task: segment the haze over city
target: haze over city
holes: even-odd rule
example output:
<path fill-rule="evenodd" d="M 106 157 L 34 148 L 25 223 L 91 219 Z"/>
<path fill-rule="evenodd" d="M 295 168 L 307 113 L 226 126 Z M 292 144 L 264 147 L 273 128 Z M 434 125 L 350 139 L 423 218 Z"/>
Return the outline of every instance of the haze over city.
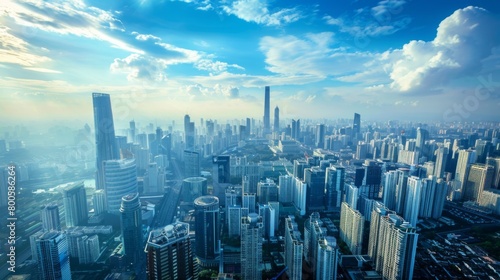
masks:
<path fill-rule="evenodd" d="M 0 2 L 0 219 L 5 222 L 0 234 L 0 279 L 85 280 L 152 279 L 227 280 L 371 279 L 388 280 L 437 279 L 500 279 L 500 4 L 496 1 L 427 1 L 393 0 L 367 1 L 151 0 L 123 1 L 73 0 L 65 1 L 5 0 Z"/>
<path fill-rule="evenodd" d="M 130 112 L 126 119 L 180 119 L 188 112 L 194 117 L 229 119 L 249 117 L 261 118 L 262 94 L 264 85 L 273 86 L 272 107 L 280 106 L 282 118 L 349 118 L 354 111 L 363 111 L 366 120 L 402 119 L 407 120 L 464 121 L 493 120 L 498 116 L 499 51 L 500 40 L 498 31 L 500 6 L 496 1 L 450 1 L 444 2 L 387 0 L 381 1 L 199 1 L 10 1 L 0 3 L 2 24 L 0 54 L 0 113 L 3 122 L 15 122 L 80 120 L 90 123 L 92 119 L 89 92 L 106 92 L 111 94 L 116 112 L 125 104 Z"/>

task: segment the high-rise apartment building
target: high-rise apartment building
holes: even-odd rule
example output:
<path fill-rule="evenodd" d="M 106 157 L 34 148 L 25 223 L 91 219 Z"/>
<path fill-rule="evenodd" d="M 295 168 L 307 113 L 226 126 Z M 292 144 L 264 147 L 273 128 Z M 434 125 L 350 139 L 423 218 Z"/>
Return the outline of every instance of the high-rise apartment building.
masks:
<path fill-rule="evenodd" d="M 302 279 L 302 265 L 303 249 L 304 245 L 296 222 L 294 216 L 288 216 L 285 220 L 285 265 L 288 269 L 286 272 L 289 279 Z"/>
<path fill-rule="evenodd" d="M 43 234 L 36 239 L 36 249 L 38 264 L 39 275 L 41 280 L 71 280 L 71 274 L 68 250 L 68 244 L 64 233 L 56 231 L 50 231 Z"/>
<path fill-rule="evenodd" d="M 105 212 L 107 208 L 106 205 L 106 200 L 105 193 L 104 189 L 100 189 L 95 191 L 92 197 L 94 211 L 94 215 L 99 215 Z"/>
<path fill-rule="evenodd" d="M 96 176 L 96 189 L 104 189 L 102 162 L 108 160 L 115 160 L 120 158 L 118 148 L 115 139 L 115 134 L 112 110 L 111 107 L 111 103 L 109 94 L 101 93 L 93 93 L 94 129 L 95 127 L 96 149 L 96 167 L 97 171 Z"/>
<path fill-rule="evenodd" d="M 198 278 L 198 263 L 195 261 L 191 242 L 189 238 L 189 224 L 181 222 L 176 222 L 161 228 L 152 230 L 149 235 L 146 246 L 145 251 L 147 255 L 147 279 L 153 280 L 160 279 L 180 279 L 193 280 Z"/>
<path fill-rule="evenodd" d="M 86 224 L 88 219 L 88 210 L 87 203 L 86 194 L 83 181 L 77 183 L 73 183 L 65 187 L 62 192 L 63 196 L 63 201 L 65 209 L 65 213 L 66 227 L 72 227 Z"/>
<path fill-rule="evenodd" d="M 469 173 L 470 165 L 475 162 L 476 156 L 475 151 L 469 149 L 467 150 L 458 150 L 458 160 L 455 173 L 454 180 L 454 192 L 452 195 L 452 200 L 461 200 L 463 196 L 465 191 L 465 187 L 467 179 Z"/>
<path fill-rule="evenodd" d="M 266 180 L 264 181 L 260 181 L 257 185 L 257 201 L 261 204 L 266 204 L 271 201 L 278 201 L 278 187 L 274 182 L 272 179 L 266 178 Z"/>
<path fill-rule="evenodd" d="M 384 279 L 412 279 L 418 238 L 418 234 L 416 232 L 416 228 L 412 226 L 402 218 L 391 212 L 389 212 L 381 207 L 373 209 L 370 233 L 369 254 L 374 262 L 376 270 L 381 273 Z"/>
<path fill-rule="evenodd" d="M 279 196 L 278 198 L 279 202 L 284 203 L 289 203 L 293 201 L 293 177 L 287 174 L 288 175 L 280 175 L 279 178 Z"/>
<path fill-rule="evenodd" d="M 339 251 L 335 237 L 329 236 L 321 236 L 317 242 L 317 254 L 315 268 L 313 272 L 316 280 L 337 280 L 337 270 L 339 255 Z"/>
<path fill-rule="evenodd" d="M 341 206 L 340 229 L 340 238 L 345 242 L 352 254 L 358 255 L 362 253 L 363 236 L 364 226 L 365 219 L 361 213 L 348 205 L 347 203 L 343 202 Z"/>
<path fill-rule="evenodd" d="M 61 230 L 61 226 L 59 213 L 59 209 L 57 203 L 52 203 L 42 207 L 41 212 L 42 230 L 46 232 L 49 231 L 59 231 Z"/>
<path fill-rule="evenodd" d="M 481 195 L 484 190 L 491 187 L 493 183 L 494 173 L 495 170 L 493 166 L 482 164 L 472 164 L 470 167 L 469 173 L 466 181 L 464 194 L 463 199 L 465 201 L 471 201 L 478 202 Z"/>
<path fill-rule="evenodd" d="M 262 274 L 262 236 L 263 226 L 262 217 L 255 213 L 251 213 L 246 217 L 242 217 L 241 222 L 241 271 L 242 279 L 262 279 Z"/>
<path fill-rule="evenodd" d="M 422 187 L 423 183 L 421 178 L 414 176 L 408 177 L 407 188 L 407 195 L 405 205 L 405 210 L 403 215 L 404 219 L 410 223 L 414 227 L 418 226 L 417 225 L 420 208 L 420 206 L 422 195 Z"/>

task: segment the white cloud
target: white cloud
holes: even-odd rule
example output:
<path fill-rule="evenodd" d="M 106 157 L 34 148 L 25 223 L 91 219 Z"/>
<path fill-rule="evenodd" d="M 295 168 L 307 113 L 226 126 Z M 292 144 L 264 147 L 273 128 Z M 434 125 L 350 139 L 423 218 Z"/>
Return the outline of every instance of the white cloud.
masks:
<path fill-rule="evenodd" d="M 189 85 L 181 87 L 181 91 L 185 92 L 190 95 L 192 100 L 201 96 L 208 97 L 219 96 L 231 99 L 239 98 L 239 88 L 231 85 L 214 84 L 216 85 L 210 87 L 204 86 L 200 84 L 192 84 L 194 85 Z"/>
<path fill-rule="evenodd" d="M 244 70 L 244 68 L 238 65 L 234 64 L 229 65 L 228 63 L 219 61 L 214 61 L 210 59 L 199 59 L 195 64 L 196 69 L 207 71 L 211 73 L 219 73 L 227 71 L 228 68 L 233 68 L 241 70 Z"/>
<path fill-rule="evenodd" d="M 167 66 L 167 62 L 162 59 L 158 59 L 150 56 L 146 56 L 137 54 L 132 54 L 127 57 L 123 59 L 116 58 L 110 67 L 112 72 L 120 72 L 127 73 L 127 79 L 130 81 L 140 80 L 161 81 L 165 80 L 164 71 Z"/>
<path fill-rule="evenodd" d="M 135 38 L 135 39 L 141 41 L 146 41 L 150 40 L 155 41 L 161 41 L 161 38 L 158 37 L 150 34 L 141 34 L 135 31 L 130 34 L 137 36 Z"/>
<path fill-rule="evenodd" d="M 267 1 L 251 0 L 239 0 L 237 1 L 233 1 L 228 5 L 222 6 L 223 11 L 230 15 L 234 15 L 239 18 L 248 22 L 253 22 L 269 26 L 278 26 L 299 20 L 302 16 L 296 9 L 292 8 L 281 9 L 274 12 L 269 11 Z"/>
<path fill-rule="evenodd" d="M 17 64 L 23 66 L 32 67 L 51 60 L 50 58 L 42 55 L 38 55 L 34 52 L 34 48 L 22 39 L 15 36 L 9 32 L 9 28 L 5 27 L 0 27 L 0 62 L 5 63 Z M 42 51 L 44 50 L 38 49 Z"/>
<path fill-rule="evenodd" d="M 137 53 L 142 53 L 142 51 L 138 50 L 119 39 L 111 35 L 110 31 L 124 31 L 123 23 L 111 13 L 95 7 L 87 6 L 83 1 L 77 0 L 54 2 L 27 0 L 22 1 L 4 0 L 0 5 L 1 17 L 10 17 L 17 24 L 24 27 L 64 35 L 69 34 L 108 42 L 114 47 Z"/>
<path fill-rule="evenodd" d="M 401 51 L 396 51 L 391 54 L 395 59 L 390 76 L 393 81 L 391 85 L 395 89 L 403 91 L 410 91 L 431 89 L 443 86 L 455 79 L 479 74 L 482 67 L 482 61 L 491 57 L 493 48 L 500 45 L 500 38 L 498 32 L 491 26 L 499 26 L 499 21 L 484 9 L 476 7 L 468 7 L 456 11 L 441 22 L 437 30 L 437 34 L 434 40 L 429 42 L 419 41 L 412 41 L 404 45 Z"/>
<path fill-rule="evenodd" d="M 266 56 L 267 69 L 272 72 L 287 75 L 312 75 L 322 77 L 359 72 L 365 69 L 363 65 L 373 59 L 373 55 L 367 52 L 346 52 L 344 49 L 332 47 L 333 41 L 333 33 L 327 32 L 312 34 L 314 33 L 310 33 L 301 38 L 289 35 L 288 36 L 276 37 L 267 36 L 262 38 L 260 42 L 260 49 Z"/>
<path fill-rule="evenodd" d="M 367 7 L 358 10 L 353 14 L 336 18 L 327 15 L 323 18 L 327 24 L 338 27 L 340 32 L 348 33 L 353 36 L 360 37 L 370 36 L 375 37 L 385 35 L 389 35 L 405 28 L 412 20 L 408 17 L 402 16 L 401 14 L 404 10 L 403 5 L 407 2 L 402 0 L 382 0 L 375 6 L 371 8 Z"/>

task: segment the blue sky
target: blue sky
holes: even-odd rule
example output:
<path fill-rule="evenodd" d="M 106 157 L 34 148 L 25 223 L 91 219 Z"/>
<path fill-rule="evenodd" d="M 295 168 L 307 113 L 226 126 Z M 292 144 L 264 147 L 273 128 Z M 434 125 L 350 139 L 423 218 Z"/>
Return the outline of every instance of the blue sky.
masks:
<path fill-rule="evenodd" d="M 91 92 L 110 92 L 116 121 L 125 123 L 131 119 L 180 120 L 186 112 L 194 118 L 239 119 L 249 117 L 262 119 L 264 86 L 271 85 L 271 107 L 280 106 L 281 118 L 350 118 L 355 111 L 361 113 L 364 119 L 382 120 L 387 119 L 453 121 L 498 120 L 500 108 L 499 90 L 500 82 L 500 4 L 495 1 L 417 1 L 394 0 L 372 1 L 268 1 L 246 0 L 83 1 L 8 1 L 0 2 L 0 116 L 4 122 L 27 122 L 37 120 L 92 120 Z"/>

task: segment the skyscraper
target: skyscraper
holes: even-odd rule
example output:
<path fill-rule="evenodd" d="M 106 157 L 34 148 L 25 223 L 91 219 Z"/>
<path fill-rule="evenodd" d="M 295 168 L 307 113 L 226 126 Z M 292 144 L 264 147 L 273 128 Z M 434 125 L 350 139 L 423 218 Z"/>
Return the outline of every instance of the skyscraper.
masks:
<path fill-rule="evenodd" d="M 78 249 L 78 260 L 80 264 L 88 264 L 96 262 L 100 255 L 100 251 L 99 240 L 97 235 L 92 235 L 90 236 L 84 235 L 77 238 L 76 241 Z"/>
<path fill-rule="evenodd" d="M 261 268 L 262 264 L 262 232 L 263 228 L 262 217 L 255 213 L 250 213 L 248 216 L 241 219 L 241 269 L 242 279 L 262 279 L 262 272 Z"/>
<path fill-rule="evenodd" d="M 197 152 L 189 150 L 184 150 L 183 154 L 184 162 L 184 177 L 187 178 L 192 177 L 196 177 L 200 176 L 200 154 Z"/>
<path fill-rule="evenodd" d="M 300 119 L 296 120 L 292 119 L 292 126 L 291 137 L 296 140 L 299 141 L 300 141 L 300 135 L 301 137 L 300 128 Z"/>
<path fill-rule="evenodd" d="M 279 178 L 279 202 L 286 203 L 288 203 L 293 201 L 293 177 L 287 174 L 285 175 L 280 175 Z"/>
<path fill-rule="evenodd" d="M 128 264 L 132 264 L 135 266 L 141 265 L 141 259 L 143 247 L 142 226 L 142 215 L 140 202 L 138 193 L 134 193 L 123 196 L 120 209 L 122 239 L 123 243 L 125 258 Z"/>
<path fill-rule="evenodd" d="M 352 254 L 361 254 L 362 248 L 363 239 L 364 223 L 364 218 L 362 214 L 358 211 L 350 207 L 347 203 L 343 202 L 341 207 L 340 228 L 340 238 L 345 242 Z"/>
<path fill-rule="evenodd" d="M 47 280 L 71 280 L 71 274 L 68 250 L 68 244 L 64 233 L 55 231 L 51 231 L 43 234 L 36 239 L 36 249 L 40 279 Z"/>
<path fill-rule="evenodd" d="M 314 273 L 316 275 L 315 280 L 333 280 L 337 279 L 337 268 L 339 255 L 339 251 L 337 245 L 336 239 L 331 236 L 323 236 L 318 239 L 317 245 L 317 252 L 316 263 Z"/>
<path fill-rule="evenodd" d="M 419 153 L 423 156 L 429 156 L 425 145 L 426 141 L 429 140 L 429 132 L 425 129 L 423 129 L 419 127 L 417 130 L 416 147 L 415 147 L 417 152 L 421 152 Z"/>
<path fill-rule="evenodd" d="M 41 212 L 42 230 L 46 232 L 54 230 L 55 231 L 60 231 L 61 229 L 59 211 L 58 205 L 56 203 L 52 203 L 42 207 Z"/>
<path fill-rule="evenodd" d="M 369 254 L 374 262 L 376 270 L 381 273 L 384 279 L 412 279 L 418 238 L 418 234 L 416 233 L 416 229 L 402 218 L 390 212 L 386 212 L 383 209 L 377 210 L 377 207 L 372 214 L 372 219 L 370 231 L 370 235 Z"/>
<path fill-rule="evenodd" d="M 302 265 L 303 249 L 304 245 L 296 222 L 294 216 L 288 216 L 285 220 L 285 266 L 289 268 L 286 272 L 290 280 L 291 279 L 302 279 Z"/>
<path fill-rule="evenodd" d="M 458 160 L 454 180 L 454 192 L 452 198 L 454 200 L 458 200 L 462 199 L 465 189 L 466 181 L 469 173 L 470 165 L 475 162 L 475 151 L 468 149 L 470 150 L 459 150 L 458 155 Z"/>
<path fill-rule="evenodd" d="M 185 144 L 185 149 L 190 150 L 194 149 L 195 143 L 195 123 L 190 121 L 190 117 L 189 115 L 185 115 L 184 120 L 184 124 Z"/>
<path fill-rule="evenodd" d="M 324 148 L 325 130 L 325 125 L 323 124 L 317 124 L 316 127 L 315 142 L 315 146 L 322 149 Z"/>
<path fill-rule="evenodd" d="M 355 136 L 360 133 L 360 114 L 356 113 L 354 114 L 353 127 L 353 136 Z"/>
<path fill-rule="evenodd" d="M 478 202 L 481 195 L 484 190 L 491 187 L 493 183 L 494 171 L 494 167 L 488 165 L 480 164 L 471 164 L 469 172 L 465 186 L 465 190 L 463 198 L 464 201 L 473 201 Z"/>
<path fill-rule="evenodd" d="M 381 166 L 376 163 L 375 161 L 371 160 L 365 160 L 365 163 L 363 165 L 364 171 L 363 188 L 360 188 L 361 194 L 365 194 L 369 198 L 378 198 L 381 185 L 381 180 L 382 175 Z"/>
<path fill-rule="evenodd" d="M 264 116 L 263 120 L 264 124 L 264 134 L 266 134 L 270 132 L 270 88 L 269 86 L 265 86 L 265 92 L 264 111 Z"/>
<path fill-rule="evenodd" d="M 448 155 L 449 151 L 447 147 L 441 146 L 440 147 L 439 146 L 435 152 L 436 158 L 436 159 L 434 171 L 434 175 L 438 178 L 442 178 L 444 175 L 445 168 L 447 163 Z"/>
<path fill-rule="evenodd" d="M 414 227 L 417 225 L 420 208 L 420 204 L 422 196 L 422 179 L 416 176 L 412 176 L 408 178 L 406 199 L 403 216 L 405 220 L 409 223 Z"/>
<path fill-rule="evenodd" d="M 278 201 L 278 187 L 274 182 L 272 179 L 266 178 L 266 180 L 264 181 L 260 181 L 257 185 L 257 201 L 261 204 L 266 204 L 271 201 Z"/>
<path fill-rule="evenodd" d="M 147 255 L 147 278 L 151 280 L 155 279 L 186 279 L 188 280 L 197 279 L 198 273 L 198 265 L 194 258 L 192 246 L 189 236 L 189 224 L 180 222 L 176 222 L 161 228 L 152 230 L 149 235 L 146 246 L 145 251 Z"/>
<path fill-rule="evenodd" d="M 325 204 L 326 210 L 331 211 L 340 209 L 344 187 L 345 181 L 345 168 L 341 166 L 334 166 L 326 169 L 325 188 Z"/>
<path fill-rule="evenodd" d="M 115 139 L 115 135 L 113 118 L 110 98 L 109 94 L 101 93 L 93 93 L 94 129 L 95 127 L 96 149 L 96 167 L 97 171 L 96 176 L 96 189 L 104 189 L 103 176 L 103 171 L 102 162 L 106 160 L 112 160 L 119 159 L 119 153 Z"/>
<path fill-rule="evenodd" d="M 135 159 L 123 159 L 121 160 L 111 160 L 103 162 L 104 179 L 105 195 L 106 193 L 107 211 L 110 213 L 117 215 L 120 213 L 120 207 L 122 203 L 122 197 L 128 194 L 138 192 L 137 183 L 137 171 L 135 161 Z"/>
<path fill-rule="evenodd" d="M 320 211 L 324 210 L 325 190 L 325 171 L 316 166 L 314 167 L 304 169 L 304 181 L 307 185 L 307 189 L 306 194 L 307 195 L 306 202 L 306 211 Z"/>
<path fill-rule="evenodd" d="M 305 260 L 311 267 L 314 273 L 316 263 L 317 243 L 319 239 L 323 235 L 322 226 L 322 221 L 320 220 L 320 216 L 318 212 L 313 212 L 310 216 L 305 222 L 304 227 L 304 248 L 303 252 Z"/>
<path fill-rule="evenodd" d="M 98 215 L 104 213 L 106 210 L 106 202 L 105 191 L 102 189 L 95 191 L 92 197 L 94 211 L 94 215 Z"/>
<path fill-rule="evenodd" d="M 219 199 L 214 196 L 201 196 L 194 201 L 195 209 L 195 254 L 202 264 L 204 266 L 210 266 L 217 265 L 217 258 L 219 254 L 220 226 Z"/>
<path fill-rule="evenodd" d="M 65 187 L 62 192 L 63 196 L 63 200 L 65 211 L 66 227 L 72 227 L 86 224 L 88 219 L 88 210 L 87 203 L 86 194 L 83 182 L 71 184 Z"/>
<path fill-rule="evenodd" d="M 274 111 L 274 132 L 279 132 L 280 129 L 279 126 L 280 119 L 279 114 L 279 109 L 277 105 Z"/>

